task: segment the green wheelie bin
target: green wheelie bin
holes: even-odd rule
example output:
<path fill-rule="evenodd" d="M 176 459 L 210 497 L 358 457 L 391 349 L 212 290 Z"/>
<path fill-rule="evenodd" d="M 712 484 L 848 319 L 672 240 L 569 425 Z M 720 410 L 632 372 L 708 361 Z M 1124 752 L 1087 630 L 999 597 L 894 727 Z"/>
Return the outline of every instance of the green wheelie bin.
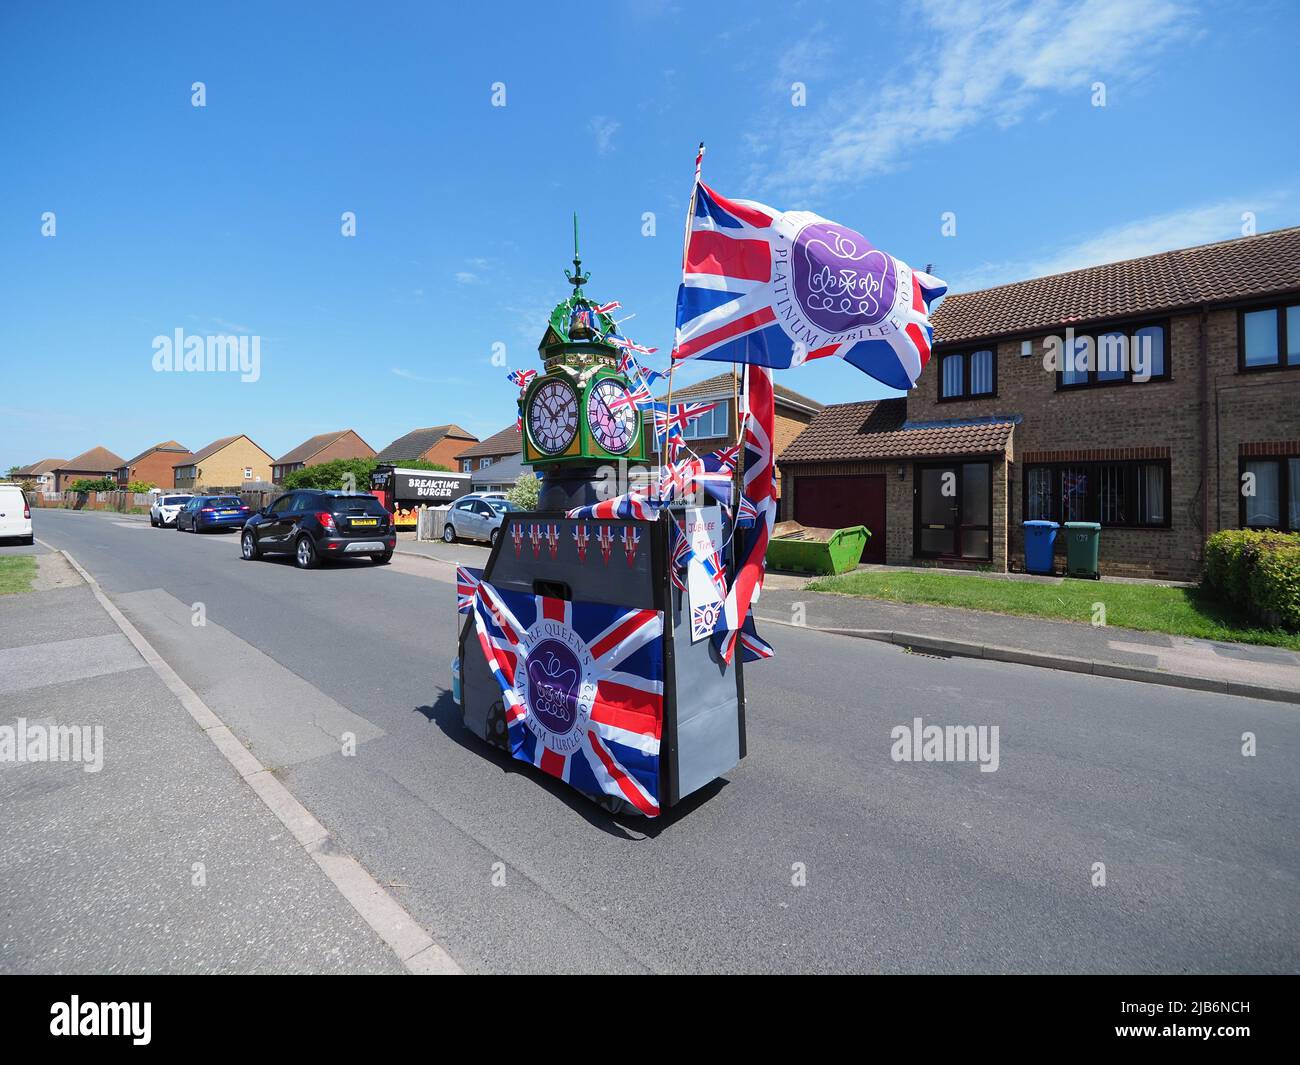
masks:
<path fill-rule="evenodd" d="M 1100 524 L 1095 522 L 1075 522 L 1064 522 L 1067 545 L 1066 576 L 1099 579 L 1099 544 Z"/>

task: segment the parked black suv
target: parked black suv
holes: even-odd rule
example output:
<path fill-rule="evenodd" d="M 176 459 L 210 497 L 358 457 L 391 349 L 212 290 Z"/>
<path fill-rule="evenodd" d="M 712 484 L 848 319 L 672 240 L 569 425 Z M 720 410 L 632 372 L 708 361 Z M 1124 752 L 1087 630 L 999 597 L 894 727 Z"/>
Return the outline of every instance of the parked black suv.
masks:
<path fill-rule="evenodd" d="M 299 568 L 313 568 L 325 560 L 342 557 L 369 557 L 379 564 L 389 563 L 395 547 L 396 533 L 390 514 L 375 496 L 363 493 L 315 490 L 298 490 L 282 495 L 256 513 L 244 524 L 241 535 L 241 549 L 244 560 L 255 560 L 263 554 L 292 554 Z"/>

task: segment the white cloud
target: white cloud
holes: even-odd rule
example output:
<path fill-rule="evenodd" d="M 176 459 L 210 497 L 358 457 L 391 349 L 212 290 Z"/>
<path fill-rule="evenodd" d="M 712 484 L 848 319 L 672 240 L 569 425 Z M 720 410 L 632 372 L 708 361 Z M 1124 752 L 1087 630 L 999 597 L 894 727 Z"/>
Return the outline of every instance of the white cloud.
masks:
<path fill-rule="evenodd" d="M 613 151 L 613 137 L 621 125 L 618 121 L 606 116 L 594 116 L 589 123 L 589 128 L 595 137 L 597 152 L 601 155 L 606 155 Z"/>
<path fill-rule="evenodd" d="M 919 147 L 948 141 L 980 125 L 1014 125 L 1031 109 L 1040 110 L 1055 96 L 1075 92 L 1084 107 L 1093 81 L 1106 81 L 1108 88 L 1142 77 L 1162 51 L 1192 33 L 1182 0 L 1155 0 L 1137 5 L 1125 0 L 1035 0 L 991 6 L 976 0 L 920 0 L 917 10 L 926 45 L 907 56 L 892 70 L 836 87 L 820 111 L 786 108 L 771 128 L 748 138 L 755 150 L 767 155 L 771 145 L 782 145 L 775 163 L 761 162 L 754 177 L 790 194 L 803 195 L 899 169 Z M 807 57 L 809 69 L 799 74 L 798 63 L 782 62 L 781 73 L 807 82 L 814 93 L 819 72 L 834 67 L 825 60 L 824 44 L 813 40 L 794 43 L 786 54 Z"/>
<path fill-rule="evenodd" d="M 951 292 L 964 292 L 1177 249 L 1234 238 L 1242 235 L 1243 213 L 1273 212 L 1287 197 L 1271 194 L 1250 199 L 1236 199 L 1192 207 L 1127 222 L 1088 236 L 1051 246 L 1043 253 L 1020 260 L 985 263 L 947 279 Z"/>
<path fill-rule="evenodd" d="M 468 271 L 459 271 L 454 274 L 455 281 L 460 284 L 476 284 L 479 280 L 478 274 Z"/>

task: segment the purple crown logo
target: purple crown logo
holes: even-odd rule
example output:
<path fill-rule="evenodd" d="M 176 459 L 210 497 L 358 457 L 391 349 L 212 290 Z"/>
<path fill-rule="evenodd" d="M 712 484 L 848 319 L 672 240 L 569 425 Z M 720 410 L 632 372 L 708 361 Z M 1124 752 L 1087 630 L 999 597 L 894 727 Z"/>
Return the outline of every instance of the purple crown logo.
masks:
<path fill-rule="evenodd" d="M 893 305 L 897 284 L 893 260 L 888 255 L 873 248 L 867 240 L 855 231 L 830 222 L 807 225 L 796 236 L 793 274 L 795 293 L 809 321 L 826 332 L 834 334 L 880 323 Z"/>
<path fill-rule="evenodd" d="M 564 735 L 573 730 L 577 720 L 577 694 L 579 675 L 579 662 L 571 650 L 556 640 L 544 640 L 537 645 L 529 655 L 527 669 L 530 708 L 540 723 L 553 734 Z"/>

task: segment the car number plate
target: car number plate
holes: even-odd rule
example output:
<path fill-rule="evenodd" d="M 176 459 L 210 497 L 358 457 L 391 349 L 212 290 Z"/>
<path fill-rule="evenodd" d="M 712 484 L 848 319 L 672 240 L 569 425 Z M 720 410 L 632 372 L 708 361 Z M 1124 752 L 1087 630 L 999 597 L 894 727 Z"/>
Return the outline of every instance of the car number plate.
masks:
<path fill-rule="evenodd" d="M 375 526 L 379 523 L 377 518 L 368 518 L 366 519 L 351 519 L 350 525 L 355 526 Z"/>

